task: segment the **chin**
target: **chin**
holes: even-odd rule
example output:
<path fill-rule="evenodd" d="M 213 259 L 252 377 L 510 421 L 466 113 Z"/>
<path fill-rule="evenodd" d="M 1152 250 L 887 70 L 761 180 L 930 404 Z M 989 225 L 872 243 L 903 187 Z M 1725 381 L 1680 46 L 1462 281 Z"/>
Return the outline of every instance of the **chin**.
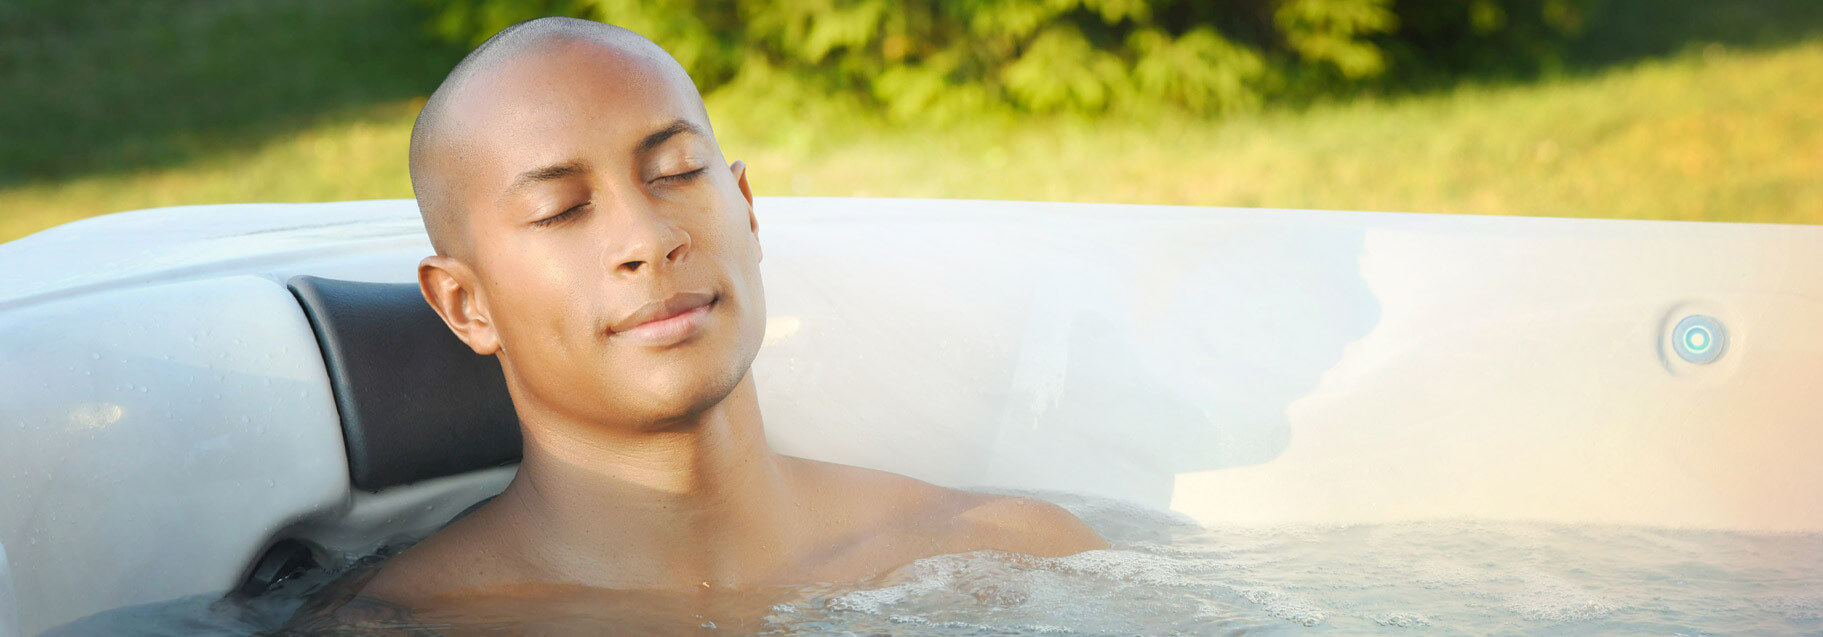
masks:
<path fill-rule="evenodd" d="M 748 374 L 761 346 L 764 320 L 762 316 L 757 320 L 730 321 L 731 330 L 703 335 L 709 337 L 698 342 L 684 345 L 693 349 L 684 355 L 668 354 L 675 357 L 633 377 L 621 379 L 623 391 L 613 392 L 608 408 L 614 411 L 607 416 L 616 420 L 637 422 L 640 429 L 654 431 L 668 429 L 681 422 L 692 421 L 724 402 L 737 389 Z"/>
<path fill-rule="evenodd" d="M 674 378 L 669 374 L 654 374 L 648 377 L 641 398 L 628 397 L 628 402 L 641 404 L 639 422 L 648 423 L 652 430 L 662 430 L 680 422 L 691 421 L 719 405 L 733 393 L 748 372 L 744 366 L 738 369 L 728 369 L 684 374 Z M 623 409 L 620 414 L 625 415 L 634 409 Z"/>

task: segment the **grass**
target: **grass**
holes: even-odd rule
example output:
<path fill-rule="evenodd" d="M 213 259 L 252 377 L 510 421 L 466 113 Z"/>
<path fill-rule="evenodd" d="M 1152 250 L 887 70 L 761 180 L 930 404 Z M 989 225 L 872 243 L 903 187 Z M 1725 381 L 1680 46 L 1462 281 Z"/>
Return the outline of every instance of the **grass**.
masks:
<path fill-rule="evenodd" d="M 853 109 L 832 108 L 767 119 L 739 94 L 711 95 L 710 111 L 728 157 L 747 159 L 758 194 L 979 198 L 1799 223 L 1823 223 L 1823 73 L 1823 39 L 1750 48 L 1695 42 L 1677 54 L 1621 62 L 1571 77 L 1494 85 L 1467 85 L 1406 97 L 1268 110 L 1218 121 L 1171 117 L 1139 120 L 987 117 L 949 126 L 890 126 Z M 462 51 L 432 48 L 406 37 L 418 18 L 399 3 L 375 0 L 328 3 L 278 0 L 252 5 L 228 0 L 190 0 L 171 28 L 184 37 L 221 41 L 210 55 L 182 55 L 181 45 L 156 66 L 137 61 L 135 50 L 174 44 L 83 35 L 97 30 L 79 15 L 31 33 L 32 45 L 0 36 L 0 81 L 9 86 L 34 86 L 0 115 L 0 241 L 94 214 L 166 205 L 256 201 L 317 201 L 411 196 L 404 161 L 409 128 L 419 102 Z M 301 60 L 277 80 L 233 56 Z M 59 54 L 101 76 L 71 77 L 36 69 Z M 124 9 L 111 20 L 150 19 L 146 9 Z M 334 47 L 297 34 L 334 32 Z M 206 107 L 183 93 L 214 90 Z M 99 109 L 87 116 L 67 114 L 73 108 Z"/>
<path fill-rule="evenodd" d="M 0 93 L 6 96 L 0 124 L 0 187 L 88 175 L 173 167 L 252 150 L 331 120 L 360 115 L 367 108 L 427 94 L 462 54 L 461 48 L 431 45 L 415 34 L 420 12 L 401 0 L 82 0 L 5 0 L 0 8 Z"/>
<path fill-rule="evenodd" d="M 1460 88 L 1444 93 L 1387 101 L 1364 101 L 1266 113 L 1224 121 L 1089 122 L 1052 120 L 981 124 L 942 131 L 858 130 L 814 143 L 774 145 L 744 142 L 741 127 L 723 137 L 729 151 L 749 158 L 759 193 L 782 194 L 951 197 L 1755 222 L 1823 223 L 1823 72 L 1823 41 L 1768 52 L 1732 53 L 1723 48 L 1607 71 L 1592 77 L 1517 86 Z"/>

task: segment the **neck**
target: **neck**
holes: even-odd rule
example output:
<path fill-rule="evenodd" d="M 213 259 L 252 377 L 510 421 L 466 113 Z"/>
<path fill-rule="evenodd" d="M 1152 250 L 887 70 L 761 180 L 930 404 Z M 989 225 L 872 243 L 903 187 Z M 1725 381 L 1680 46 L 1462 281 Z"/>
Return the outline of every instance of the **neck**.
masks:
<path fill-rule="evenodd" d="M 501 498 L 504 511 L 543 565 L 570 582 L 619 588 L 689 588 L 750 583 L 781 567 L 792 506 L 785 465 L 766 444 L 751 373 L 725 399 L 690 422 L 658 432 L 609 431 L 529 419 L 523 423 L 524 453 L 518 474 Z"/>

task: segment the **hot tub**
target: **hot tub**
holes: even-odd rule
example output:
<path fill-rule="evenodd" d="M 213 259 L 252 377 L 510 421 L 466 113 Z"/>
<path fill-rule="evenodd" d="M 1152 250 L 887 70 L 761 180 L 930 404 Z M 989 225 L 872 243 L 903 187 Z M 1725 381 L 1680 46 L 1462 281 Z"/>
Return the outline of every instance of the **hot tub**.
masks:
<path fill-rule="evenodd" d="M 757 201 L 769 322 L 754 370 L 772 446 L 782 453 L 894 471 L 948 486 L 1076 494 L 1170 512 L 1208 528 L 1327 528 L 1444 520 L 1501 521 L 1802 536 L 1823 528 L 1823 227 L 1278 210 L 931 200 L 763 198 Z M 274 546 L 303 546 L 321 559 L 429 531 L 506 484 L 511 463 L 388 484 L 357 479 L 326 353 L 291 284 L 300 276 L 409 285 L 429 246 L 412 200 L 338 203 L 193 206 L 114 214 L 67 224 L 0 246 L 0 636 L 30 635 L 103 610 L 242 588 Z"/>

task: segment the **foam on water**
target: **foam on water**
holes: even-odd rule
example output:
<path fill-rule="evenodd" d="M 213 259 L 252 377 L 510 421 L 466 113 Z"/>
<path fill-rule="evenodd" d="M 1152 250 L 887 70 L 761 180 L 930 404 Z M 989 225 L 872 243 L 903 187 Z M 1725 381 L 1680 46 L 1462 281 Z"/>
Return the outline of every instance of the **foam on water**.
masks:
<path fill-rule="evenodd" d="M 1174 514 L 1103 499 L 1038 494 L 1075 512 L 1110 540 L 1112 548 L 1059 558 L 1041 558 L 989 551 L 926 558 L 860 584 L 805 586 L 747 617 L 698 614 L 684 628 L 705 635 L 726 632 L 769 634 L 1067 635 L 1228 635 L 1445 633 L 1539 635 L 1657 634 L 1823 634 L 1823 533 L 1775 534 L 1464 520 L 1368 525 L 1204 528 Z M 68 627 L 66 634 L 248 634 L 274 628 L 297 607 L 304 584 L 292 584 L 293 593 L 247 603 L 198 598 L 101 614 Z M 594 626 L 615 626 L 613 618 L 594 618 Z"/>
<path fill-rule="evenodd" d="M 926 558 L 856 590 L 808 591 L 804 599 L 777 607 L 767 621 L 780 635 L 845 629 L 859 633 L 916 625 L 918 634 L 1209 634 L 1400 633 L 1411 630 L 1534 635 L 1800 633 L 1823 632 L 1823 577 L 1823 534 L 1768 534 L 1471 520 L 1422 521 L 1405 524 L 1204 528 L 1167 513 L 1143 510 L 1124 503 L 1059 495 L 1044 496 L 1074 511 L 1112 541 L 1112 548 L 1061 558 L 1035 558 L 988 552 Z"/>
<path fill-rule="evenodd" d="M 1526 619 L 1556 622 L 1583 621 L 1607 616 L 1620 608 L 1617 604 L 1580 586 L 1549 575 L 1527 577 L 1521 591 L 1509 596 L 1504 607 Z"/>

